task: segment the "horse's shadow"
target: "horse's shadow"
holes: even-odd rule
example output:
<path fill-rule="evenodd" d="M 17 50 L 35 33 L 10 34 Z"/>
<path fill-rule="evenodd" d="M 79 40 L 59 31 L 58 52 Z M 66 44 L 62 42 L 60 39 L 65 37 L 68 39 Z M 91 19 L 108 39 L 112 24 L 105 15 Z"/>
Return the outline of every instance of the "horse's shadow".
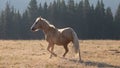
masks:
<path fill-rule="evenodd" d="M 84 60 L 80 61 L 73 59 L 64 58 L 64 59 L 69 61 L 77 63 L 75 62 L 77 62 L 81 64 L 83 64 L 87 66 L 98 66 L 96 67 L 101 68 L 106 67 L 104 68 L 109 67 L 116 68 L 120 68 L 120 66 L 116 66 L 112 65 L 102 62 L 89 61 L 82 61 Z"/>

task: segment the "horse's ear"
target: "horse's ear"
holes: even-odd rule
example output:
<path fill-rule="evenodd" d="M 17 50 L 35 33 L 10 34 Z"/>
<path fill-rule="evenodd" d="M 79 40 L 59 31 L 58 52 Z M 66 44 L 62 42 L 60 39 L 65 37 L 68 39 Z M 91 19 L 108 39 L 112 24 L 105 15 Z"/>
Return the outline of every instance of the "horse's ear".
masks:
<path fill-rule="evenodd" d="M 40 17 L 39 17 L 41 21 L 42 19 L 41 15 Z"/>

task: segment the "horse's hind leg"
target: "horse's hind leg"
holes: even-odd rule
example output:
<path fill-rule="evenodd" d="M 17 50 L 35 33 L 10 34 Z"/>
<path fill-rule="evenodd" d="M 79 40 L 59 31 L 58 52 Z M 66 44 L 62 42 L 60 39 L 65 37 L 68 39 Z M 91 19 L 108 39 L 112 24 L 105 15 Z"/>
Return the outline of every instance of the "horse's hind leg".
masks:
<path fill-rule="evenodd" d="M 67 46 L 68 45 L 64 45 L 65 53 L 64 52 L 63 57 L 65 57 L 69 50 Z"/>

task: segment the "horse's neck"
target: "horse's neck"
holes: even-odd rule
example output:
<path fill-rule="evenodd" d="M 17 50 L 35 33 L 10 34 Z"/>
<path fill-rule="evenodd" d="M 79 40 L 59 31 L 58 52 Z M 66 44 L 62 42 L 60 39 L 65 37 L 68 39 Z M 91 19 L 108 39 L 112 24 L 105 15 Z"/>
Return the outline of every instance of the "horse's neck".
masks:
<path fill-rule="evenodd" d="M 42 24 L 42 28 L 41 29 L 45 32 L 47 32 L 48 31 L 50 26 L 49 25 L 49 24 L 45 22 L 45 23 Z"/>

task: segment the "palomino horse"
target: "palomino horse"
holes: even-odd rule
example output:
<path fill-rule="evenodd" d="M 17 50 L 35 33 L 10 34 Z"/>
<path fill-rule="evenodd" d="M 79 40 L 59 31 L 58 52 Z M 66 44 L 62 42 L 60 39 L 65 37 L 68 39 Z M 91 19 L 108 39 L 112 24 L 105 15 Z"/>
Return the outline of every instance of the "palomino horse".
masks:
<path fill-rule="evenodd" d="M 68 48 L 68 44 L 71 42 L 73 42 L 73 47 L 76 49 L 74 49 L 76 53 L 79 53 L 79 60 L 81 61 L 80 49 L 79 48 L 79 43 L 77 35 L 73 29 L 69 27 L 61 29 L 57 29 L 54 25 L 52 25 L 45 19 L 41 17 L 38 17 L 34 23 L 31 28 L 32 31 L 38 31 L 39 29 L 43 30 L 44 34 L 45 34 L 45 38 L 49 44 L 47 48 L 47 49 L 51 54 L 50 58 L 51 57 L 53 56 L 51 55 L 58 56 L 53 52 L 54 48 L 54 44 L 60 45 L 64 47 L 65 51 L 65 54 L 64 52 L 63 57 L 65 57 L 65 56 L 68 52 L 69 51 Z"/>

